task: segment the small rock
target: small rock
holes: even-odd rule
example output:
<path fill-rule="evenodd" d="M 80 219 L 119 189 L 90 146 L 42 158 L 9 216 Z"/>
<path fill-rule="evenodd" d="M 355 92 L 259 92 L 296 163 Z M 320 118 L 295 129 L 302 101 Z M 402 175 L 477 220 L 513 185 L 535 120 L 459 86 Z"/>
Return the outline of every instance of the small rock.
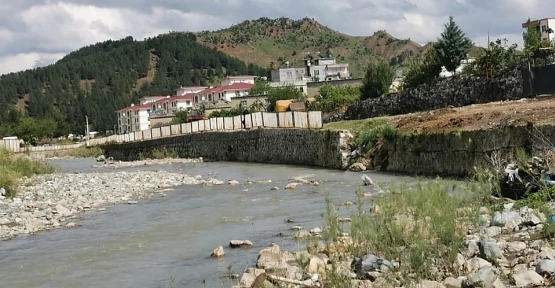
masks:
<path fill-rule="evenodd" d="M 417 287 L 420 288 L 446 288 L 443 284 L 436 281 L 424 280 L 422 280 Z"/>
<path fill-rule="evenodd" d="M 366 170 L 367 168 L 361 163 L 359 162 L 355 162 L 357 163 L 352 164 L 348 169 L 353 172 L 361 172 Z"/>
<path fill-rule="evenodd" d="M 233 248 L 241 248 L 252 247 L 253 245 L 253 243 L 251 241 L 247 240 L 231 240 L 229 244 L 230 247 Z"/>
<path fill-rule="evenodd" d="M 461 288 L 462 286 L 462 279 L 452 277 L 448 277 L 443 281 L 443 285 L 447 288 Z"/>
<path fill-rule="evenodd" d="M 492 225 L 502 227 L 511 230 L 518 226 L 522 223 L 522 218 L 518 212 L 514 211 L 506 211 L 502 212 L 496 211 L 493 217 L 492 224 Z"/>
<path fill-rule="evenodd" d="M 309 262 L 306 272 L 310 274 L 322 274 L 326 273 L 326 261 L 317 256 L 312 256 Z"/>
<path fill-rule="evenodd" d="M 135 201 L 128 201 L 127 204 L 136 204 L 139 202 Z"/>
<path fill-rule="evenodd" d="M 225 256 L 225 252 L 223 247 L 221 246 L 219 246 L 213 250 L 211 254 L 211 257 L 218 258 Z"/>
<path fill-rule="evenodd" d="M 478 270 L 484 267 L 488 267 L 493 265 L 489 262 L 481 258 L 477 257 L 473 257 L 473 258 L 466 260 L 466 261 L 465 265 L 468 272 L 473 272 Z"/>
<path fill-rule="evenodd" d="M 234 180 L 230 180 L 229 179 L 228 184 L 232 186 L 239 185 L 240 183 L 238 181 Z"/>
<path fill-rule="evenodd" d="M 366 175 L 363 175 L 361 178 L 363 182 L 364 186 L 371 186 L 375 185 L 375 184 L 371 178 Z"/>
<path fill-rule="evenodd" d="M 506 251 L 510 253 L 516 253 L 524 251 L 527 248 L 526 243 L 519 241 L 514 241 L 516 242 L 511 242 L 507 243 L 506 247 Z"/>
<path fill-rule="evenodd" d="M 534 285 L 538 286 L 543 284 L 543 277 L 536 272 L 535 271 L 527 270 L 529 271 L 524 271 L 517 274 L 512 275 L 512 278 L 517 288 L 518 287 L 528 287 Z"/>
<path fill-rule="evenodd" d="M 480 233 L 483 234 L 488 237 L 495 237 L 501 234 L 502 232 L 502 231 L 501 227 L 496 226 L 493 226 L 489 227 L 484 227 L 480 229 Z"/>
<path fill-rule="evenodd" d="M 106 161 L 106 157 L 103 155 L 101 155 L 96 158 L 96 162 L 104 162 Z"/>
<path fill-rule="evenodd" d="M 545 259 L 547 260 L 540 260 L 536 265 L 536 272 L 540 275 L 545 276 L 543 277 L 550 276 L 554 274 L 555 274 L 555 260 L 549 260 Z"/>
<path fill-rule="evenodd" d="M 357 260 L 354 260 L 355 271 L 359 277 L 365 277 L 366 273 L 375 271 L 382 272 L 386 272 L 394 269 L 393 264 L 389 261 L 371 254 L 368 254 Z"/>
<path fill-rule="evenodd" d="M 301 183 L 297 183 L 293 182 L 295 183 L 290 183 L 285 186 L 285 189 L 288 190 L 295 190 L 297 186 L 302 185 Z"/>
<path fill-rule="evenodd" d="M 312 237 L 312 234 L 308 231 L 304 230 L 300 230 L 296 232 L 295 231 L 294 238 L 297 239 L 307 239 Z"/>
<path fill-rule="evenodd" d="M 320 227 L 316 227 L 310 230 L 311 235 L 312 234 L 315 235 L 321 235 L 323 231 L 322 230 Z"/>
<path fill-rule="evenodd" d="M 499 274 L 497 268 L 491 266 L 487 266 L 481 268 L 475 272 L 471 274 L 468 278 L 463 281 L 463 287 L 497 287 L 496 283 Z"/>
<path fill-rule="evenodd" d="M 98 208 L 97 211 L 106 211 L 107 209 L 103 207 L 104 208 Z"/>
<path fill-rule="evenodd" d="M 274 191 L 279 190 L 279 187 L 272 187 L 270 190 Z"/>
<path fill-rule="evenodd" d="M 481 257 L 489 261 L 494 261 L 502 257 L 503 256 L 500 248 L 496 241 L 492 239 L 487 239 L 489 240 L 483 240 L 478 243 L 480 250 Z"/>
<path fill-rule="evenodd" d="M 71 216 L 72 214 L 72 212 L 70 210 L 63 206 L 59 204 L 55 207 L 57 213 L 60 217 L 64 217 Z"/>
<path fill-rule="evenodd" d="M 294 226 L 293 227 L 292 225 L 291 230 L 298 230 L 296 231 L 300 230 L 303 230 L 303 227 L 298 225 Z"/>

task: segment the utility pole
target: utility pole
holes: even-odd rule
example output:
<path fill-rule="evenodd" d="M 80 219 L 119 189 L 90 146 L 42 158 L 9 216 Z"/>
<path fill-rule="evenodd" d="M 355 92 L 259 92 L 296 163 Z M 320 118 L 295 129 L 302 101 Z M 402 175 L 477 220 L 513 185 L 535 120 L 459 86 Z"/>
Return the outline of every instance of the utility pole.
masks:
<path fill-rule="evenodd" d="M 87 144 L 88 146 L 89 134 L 89 127 L 88 116 L 85 116 L 86 120 L 86 138 Z"/>

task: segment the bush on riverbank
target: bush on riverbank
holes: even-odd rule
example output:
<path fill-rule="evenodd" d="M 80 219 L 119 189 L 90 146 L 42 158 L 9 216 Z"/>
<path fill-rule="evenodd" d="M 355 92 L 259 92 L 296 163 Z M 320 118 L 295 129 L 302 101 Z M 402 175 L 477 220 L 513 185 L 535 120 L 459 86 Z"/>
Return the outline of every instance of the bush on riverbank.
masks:
<path fill-rule="evenodd" d="M 435 180 L 424 183 L 418 183 L 411 187 L 403 185 L 390 189 L 390 193 L 375 200 L 370 209 L 360 193 L 358 199 L 356 208 L 351 214 L 350 234 L 352 241 L 348 248 L 349 254 L 355 258 L 370 254 L 401 264 L 396 274 L 398 279 L 406 284 L 424 279 L 434 279 L 440 273 L 444 275 L 458 273 L 453 265 L 459 250 L 463 245 L 466 232 L 477 222 L 479 202 L 475 197 L 469 197 L 468 187 L 459 187 L 452 183 L 441 180 Z M 336 207 L 328 205 L 326 220 L 326 235 L 331 243 L 339 240 L 342 233 Z M 344 277 L 338 277 L 347 281 L 352 281 Z M 456 196 L 450 192 L 457 190 Z M 339 278 L 331 276 L 335 282 Z"/>
<path fill-rule="evenodd" d="M 374 127 L 369 129 L 363 130 L 359 133 L 356 141 L 358 146 L 362 151 L 364 153 L 368 152 L 378 141 L 378 139 L 382 137 L 386 139 L 393 139 L 397 134 L 397 128 L 389 123 L 385 123 L 385 124 Z"/>
<path fill-rule="evenodd" d="M 30 177 L 34 175 L 54 173 L 56 171 L 55 167 L 47 163 L 23 157 L 14 157 L 10 152 L 5 149 L 0 149 L 0 188 L 4 188 L 6 192 L 6 197 L 13 197 L 16 195 L 18 186 L 22 177 Z"/>
<path fill-rule="evenodd" d="M 47 154 L 47 157 L 65 157 L 86 158 L 95 158 L 101 155 L 104 155 L 104 150 L 99 147 L 95 147 L 97 146 L 91 147 L 82 146 L 74 149 L 64 150 L 55 151 Z"/>

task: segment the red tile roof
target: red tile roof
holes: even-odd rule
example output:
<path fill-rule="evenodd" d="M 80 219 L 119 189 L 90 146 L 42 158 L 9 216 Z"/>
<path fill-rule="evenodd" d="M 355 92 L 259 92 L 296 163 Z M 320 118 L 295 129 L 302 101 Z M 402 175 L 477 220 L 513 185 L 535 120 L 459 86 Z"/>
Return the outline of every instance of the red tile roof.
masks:
<path fill-rule="evenodd" d="M 137 110 L 148 109 L 150 108 L 152 103 L 146 103 L 148 104 L 139 105 L 135 105 L 126 107 L 119 110 L 118 111 L 118 112 L 122 112 L 132 110 Z"/>
<path fill-rule="evenodd" d="M 244 83 L 238 82 L 239 83 L 234 83 L 229 85 L 222 88 L 222 91 L 226 91 L 241 90 L 248 90 L 254 87 L 256 85 L 248 83 Z"/>
<path fill-rule="evenodd" d="M 197 95 L 200 94 L 204 94 L 217 92 L 221 91 L 222 87 L 218 86 L 210 88 L 209 88 L 196 93 Z"/>
<path fill-rule="evenodd" d="M 226 78 L 232 79 L 243 78 L 256 78 L 256 76 L 248 75 L 239 75 L 235 76 L 227 76 Z"/>

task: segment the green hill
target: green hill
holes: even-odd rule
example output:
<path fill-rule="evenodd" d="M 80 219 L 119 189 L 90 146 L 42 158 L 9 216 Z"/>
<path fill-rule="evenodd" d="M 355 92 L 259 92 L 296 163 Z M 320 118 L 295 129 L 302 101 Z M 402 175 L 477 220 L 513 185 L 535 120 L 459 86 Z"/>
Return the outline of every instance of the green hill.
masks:
<path fill-rule="evenodd" d="M 85 115 L 89 117 L 93 130 L 103 131 L 113 129 L 116 122 L 116 110 L 129 105 L 140 97 L 148 95 L 171 95 L 176 87 L 192 85 L 208 85 L 216 82 L 224 76 L 245 74 L 267 76 L 269 71 L 252 64 L 248 65 L 242 61 L 197 43 L 194 33 L 169 33 L 137 42 L 131 37 L 115 41 L 108 41 L 85 47 L 69 54 L 54 64 L 46 67 L 0 76 L 0 135 L 8 135 L 16 132 L 10 128 L 26 115 L 38 119 L 55 119 L 57 128 L 54 136 L 75 133 L 83 134 Z"/>
<path fill-rule="evenodd" d="M 255 20 L 249 20 L 222 30 L 214 31 L 204 31 L 196 34 L 199 43 L 218 50 L 249 63 L 255 64 L 262 67 L 279 67 L 287 61 L 293 65 L 302 65 L 302 60 L 309 54 L 316 57 L 318 55 L 336 57 L 339 62 L 349 63 L 351 71 L 356 78 L 362 76 L 364 69 L 370 61 L 377 59 L 385 59 L 394 65 L 402 65 L 408 57 L 420 55 L 424 48 L 418 44 L 408 39 L 402 40 L 396 38 L 384 31 L 379 31 L 368 37 L 359 37 L 347 35 L 331 29 L 310 18 L 295 20 L 287 18 L 272 19 L 266 18 L 262 18 Z"/>

